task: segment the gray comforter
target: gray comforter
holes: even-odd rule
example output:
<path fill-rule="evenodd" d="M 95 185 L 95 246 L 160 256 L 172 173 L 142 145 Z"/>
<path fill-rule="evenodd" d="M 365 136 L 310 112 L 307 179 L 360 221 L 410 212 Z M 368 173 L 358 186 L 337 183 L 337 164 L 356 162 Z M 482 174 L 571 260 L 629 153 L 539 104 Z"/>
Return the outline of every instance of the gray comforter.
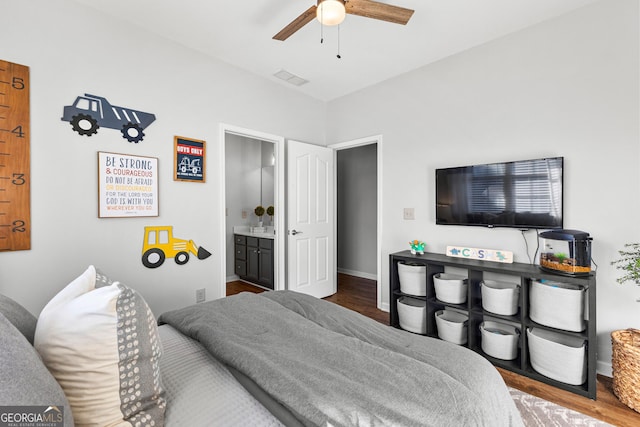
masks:
<path fill-rule="evenodd" d="M 416 335 L 389 327 L 334 304 L 292 291 L 277 291 L 258 294 L 244 293 L 166 313 L 160 316 L 159 322 L 169 324 L 184 334 L 198 340 L 219 360 L 248 376 L 307 425 L 337 426 L 522 426 L 522 421 L 502 379 L 494 367 L 486 360 L 470 350 L 439 340 Z"/>

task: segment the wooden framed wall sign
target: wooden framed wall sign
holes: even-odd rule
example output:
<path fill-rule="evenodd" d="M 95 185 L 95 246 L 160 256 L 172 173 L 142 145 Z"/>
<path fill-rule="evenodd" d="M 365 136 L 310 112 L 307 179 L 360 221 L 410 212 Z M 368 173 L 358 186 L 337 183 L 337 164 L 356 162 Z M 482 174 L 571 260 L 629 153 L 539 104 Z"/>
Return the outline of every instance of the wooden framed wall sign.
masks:
<path fill-rule="evenodd" d="M 176 136 L 174 138 L 174 180 L 179 181 L 184 181 L 204 183 L 206 181 L 205 154 L 205 141 Z"/>
<path fill-rule="evenodd" d="M 99 218 L 120 217 L 145 217 L 158 216 L 158 158 L 103 152 L 98 152 L 98 174 Z"/>

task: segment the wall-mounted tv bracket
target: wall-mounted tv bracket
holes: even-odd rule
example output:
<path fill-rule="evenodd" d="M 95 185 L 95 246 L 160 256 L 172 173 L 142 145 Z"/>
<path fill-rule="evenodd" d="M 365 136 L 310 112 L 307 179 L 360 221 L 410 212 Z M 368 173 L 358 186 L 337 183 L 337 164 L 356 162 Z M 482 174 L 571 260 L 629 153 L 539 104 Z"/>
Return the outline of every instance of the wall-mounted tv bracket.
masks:
<path fill-rule="evenodd" d="M 0 60 L 0 251 L 30 250 L 31 230 L 30 215 L 30 105 L 29 82 L 29 67 Z"/>

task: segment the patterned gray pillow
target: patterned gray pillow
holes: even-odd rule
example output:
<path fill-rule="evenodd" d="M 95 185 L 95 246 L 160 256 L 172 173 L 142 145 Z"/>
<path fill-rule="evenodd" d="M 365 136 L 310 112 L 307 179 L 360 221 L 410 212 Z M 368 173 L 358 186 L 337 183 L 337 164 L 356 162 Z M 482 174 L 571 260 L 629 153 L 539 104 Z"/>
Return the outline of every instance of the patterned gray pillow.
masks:
<path fill-rule="evenodd" d="M 141 295 L 134 290 L 119 282 L 110 279 L 90 266 L 85 273 L 71 283 L 50 301 L 43 310 L 38 321 L 35 337 L 35 347 L 40 353 L 44 362 L 63 388 L 69 400 L 77 424 L 116 425 L 123 421 L 142 426 L 162 426 L 166 404 L 160 378 L 159 363 L 161 348 L 155 317 Z"/>

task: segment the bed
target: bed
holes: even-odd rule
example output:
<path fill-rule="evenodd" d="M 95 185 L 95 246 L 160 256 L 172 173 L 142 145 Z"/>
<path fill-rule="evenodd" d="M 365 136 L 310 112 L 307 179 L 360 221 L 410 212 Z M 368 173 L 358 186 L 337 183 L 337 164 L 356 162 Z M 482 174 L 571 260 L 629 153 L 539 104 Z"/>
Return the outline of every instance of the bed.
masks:
<path fill-rule="evenodd" d="M 16 395 L 16 388 L 27 389 L 27 383 L 0 392 L 0 405 L 58 405 L 65 410 L 65 425 L 86 424 L 193 426 L 402 426 L 521 426 L 520 416 L 500 375 L 488 361 L 470 350 L 439 340 L 416 335 L 389 327 L 332 303 L 291 291 L 273 291 L 260 294 L 244 293 L 164 313 L 156 320 L 136 292 L 90 268 L 61 292 L 64 304 L 54 298 L 41 313 L 33 338 L 37 352 L 29 343 L 29 331 L 15 329 L 16 307 L 10 315 L 0 305 L 1 357 L 0 378 L 14 380 L 26 359 L 22 355 L 30 351 L 37 354 L 47 368 L 38 367 L 39 388 L 46 373 L 48 390 L 32 398 Z M 123 322 L 116 320 L 115 325 L 136 325 L 131 343 L 124 338 L 115 340 L 120 352 L 115 368 L 108 368 L 97 381 L 89 373 L 99 370 L 114 353 L 112 348 L 100 355 L 101 348 L 109 346 L 110 335 L 101 337 L 102 329 L 108 330 L 114 325 L 99 326 L 84 313 L 82 320 L 65 318 L 82 307 L 111 307 L 102 296 L 96 298 L 97 291 L 126 300 Z M 127 351 L 149 359 L 148 369 L 137 359 L 130 374 L 122 365 Z M 90 345 L 82 345 L 82 350 L 69 353 L 69 348 L 85 335 L 92 335 Z M 107 384 L 115 371 L 117 389 L 97 389 L 97 384 Z M 77 395 L 94 397 L 87 408 L 76 402 Z M 55 329 L 70 323 L 69 340 Z M 80 383 L 70 384 L 77 372 L 64 371 L 80 367 Z M 97 402 L 110 402 L 103 415 Z M 82 364 L 100 361 L 100 367 L 86 368 Z M 60 310 L 53 322 L 49 305 Z M 89 392 L 76 393 L 75 387 L 89 386 Z M 136 346 L 147 339 L 152 344 L 147 349 Z M 91 295 L 98 303 L 77 299 Z M 142 314 L 140 320 L 132 321 L 131 313 Z M 39 361 L 31 358 L 27 362 L 35 367 Z M 23 337 L 5 341 L 16 333 Z M 100 322 L 109 317 L 100 313 Z M 120 338 L 130 333 L 116 332 Z M 70 309 L 69 300 L 78 306 Z"/>

